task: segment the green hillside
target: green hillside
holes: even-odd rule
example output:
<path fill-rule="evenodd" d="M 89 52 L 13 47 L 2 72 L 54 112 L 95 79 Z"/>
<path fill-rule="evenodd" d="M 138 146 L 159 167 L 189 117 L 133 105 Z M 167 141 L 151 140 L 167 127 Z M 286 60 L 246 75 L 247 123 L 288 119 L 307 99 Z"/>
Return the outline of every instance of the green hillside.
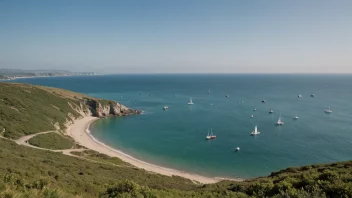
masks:
<path fill-rule="evenodd" d="M 41 150 L 18 145 L 11 140 L 1 137 L 0 142 L 0 198 L 33 198 L 40 197 L 51 198 L 62 197 L 66 198 L 75 197 L 163 197 L 261 197 L 352 197 L 352 161 L 321 165 L 314 165 L 287 169 L 272 173 L 271 175 L 242 182 L 225 181 L 214 184 L 202 185 L 180 177 L 169 177 L 151 173 L 134 167 L 120 160 L 89 150 L 73 152 L 74 156 L 69 156 L 59 153 Z M 0 83 L 0 136 L 15 138 L 28 134 L 51 130 L 55 130 L 55 122 L 64 130 L 67 120 L 80 117 L 82 112 L 87 113 L 97 112 L 97 115 L 102 115 L 100 105 L 111 105 L 111 101 L 103 101 L 79 94 L 64 90 L 23 84 Z M 74 145 L 71 140 L 57 134 L 52 133 L 39 135 L 28 142 L 45 148 L 53 145 L 57 148 L 67 148 Z"/>
<path fill-rule="evenodd" d="M 0 83 L 0 130 L 5 128 L 4 136 L 11 138 L 18 138 L 25 135 L 46 131 L 58 129 L 64 130 L 67 126 L 64 124 L 80 117 L 81 117 L 81 114 L 91 114 L 98 116 L 105 114 L 100 107 L 116 105 L 116 102 L 97 99 L 87 96 L 62 89 L 39 86 L 35 86 L 26 84 L 8 83 Z"/>
<path fill-rule="evenodd" d="M 79 114 L 70 107 L 69 103 L 79 105 L 79 98 L 68 97 L 69 95 L 69 91 L 66 98 L 66 92 L 57 92 L 53 89 L 48 89 L 41 87 L 23 84 L 0 83 L 0 126 L 6 130 L 4 134 L 5 137 L 16 138 L 25 135 L 44 131 L 55 130 L 54 124 L 57 122 L 60 128 L 65 128 L 64 124 L 70 113 L 73 117 L 78 118 Z"/>

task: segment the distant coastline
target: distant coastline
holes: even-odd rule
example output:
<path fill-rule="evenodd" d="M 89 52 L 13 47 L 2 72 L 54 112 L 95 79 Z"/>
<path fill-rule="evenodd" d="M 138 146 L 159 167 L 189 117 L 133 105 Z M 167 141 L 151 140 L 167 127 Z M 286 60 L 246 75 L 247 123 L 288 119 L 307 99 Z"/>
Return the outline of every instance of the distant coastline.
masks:
<path fill-rule="evenodd" d="M 93 72 L 73 72 L 62 70 L 31 70 L 11 69 L 0 69 L 0 80 L 13 80 L 25 78 L 29 78 L 50 77 L 55 77 L 76 76 L 89 76 L 102 75 L 104 74 Z"/>
<path fill-rule="evenodd" d="M 242 179 L 235 179 L 221 178 L 215 177 L 213 178 L 185 172 L 160 166 L 148 163 L 137 159 L 119 150 L 110 147 L 103 143 L 99 141 L 90 134 L 89 127 L 92 123 L 99 119 L 95 117 L 85 117 L 85 118 L 78 120 L 67 129 L 67 133 L 77 142 L 83 146 L 101 153 L 106 154 L 113 157 L 117 157 L 124 161 L 133 165 L 139 168 L 145 169 L 147 171 L 169 176 L 174 176 L 172 175 L 183 177 L 191 180 L 197 182 L 205 184 L 214 183 L 218 182 L 222 180 L 229 180 L 242 181 Z"/>

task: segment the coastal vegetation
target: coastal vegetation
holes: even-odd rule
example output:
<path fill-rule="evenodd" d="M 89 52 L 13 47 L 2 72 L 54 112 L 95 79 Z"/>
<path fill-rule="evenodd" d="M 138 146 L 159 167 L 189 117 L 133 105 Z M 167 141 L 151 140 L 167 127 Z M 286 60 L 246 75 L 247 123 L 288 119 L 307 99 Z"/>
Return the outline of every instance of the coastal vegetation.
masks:
<path fill-rule="evenodd" d="M 111 157 L 105 154 L 100 153 L 93 150 L 87 150 L 79 152 L 75 151 L 72 151 L 71 154 L 78 155 L 76 156 L 82 157 L 104 163 L 108 163 L 120 166 L 128 166 L 132 167 L 133 166 L 129 164 L 116 157 Z"/>
<path fill-rule="evenodd" d="M 72 138 L 66 136 L 66 137 L 60 134 L 56 133 L 47 133 L 45 134 L 39 134 L 32 138 L 28 141 L 31 145 L 43 148 L 51 149 L 56 150 L 68 149 L 80 147 L 76 145 Z"/>
<path fill-rule="evenodd" d="M 273 172 L 269 176 L 252 179 L 241 182 L 233 181 L 224 181 L 213 184 L 201 184 L 176 176 L 170 177 L 152 173 L 135 167 L 118 159 L 90 150 L 72 152 L 73 156 L 68 156 L 61 153 L 42 150 L 19 145 L 11 140 L 29 134 L 52 130 L 63 131 L 69 122 L 85 114 L 91 114 L 95 112 L 97 116 L 106 115 L 108 108 L 116 104 L 111 101 L 103 101 L 76 93 L 60 89 L 21 84 L 5 83 L 0 83 L 0 133 L 6 138 L 0 138 L 0 198 L 24 197 L 31 198 L 37 197 L 54 198 L 63 197 L 67 198 L 74 197 L 100 197 L 104 198 L 117 197 L 191 197 L 195 198 L 200 197 L 296 197 L 352 197 L 352 161 L 327 164 L 312 165 L 300 167 L 291 167 L 277 172 Z M 29 143 L 44 148 L 63 149 L 75 147 L 74 141 L 58 133 L 48 133 L 39 135 L 29 140 Z"/>
<path fill-rule="evenodd" d="M 76 119 L 85 115 L 91 115 L 99 117 L 111 114 L 122 114 L 137 113 L 113 101 L 108 101 L 94 98 L 84 95 L 61 89 L 30 85 L 26 84 L 10 83 L 0 83 L 0 128 L 5 128 L 3 136 L 15 139 L 25 135 L 46 131 L 58 130 L 62 131 L 66 129 L 68 124 L 72 123 Z"/>

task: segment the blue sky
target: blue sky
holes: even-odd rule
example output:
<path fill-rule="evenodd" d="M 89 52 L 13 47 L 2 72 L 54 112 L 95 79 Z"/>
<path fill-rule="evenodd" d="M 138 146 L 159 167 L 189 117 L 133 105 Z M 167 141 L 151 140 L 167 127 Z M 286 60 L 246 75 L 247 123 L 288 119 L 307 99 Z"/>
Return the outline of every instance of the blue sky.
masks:
<path fill-rule="evenodd" d="M 346 73 L 352 73 L 352 0 L 298 0 L 294 1 L 272 0 L 221 0 L 184 0 L 174 1 L 162 0 L 158 1 L 118 0 L 105 1 L 79 0 L 62 0 L 58 1 L 36 0 L 30 1 L 0 0 L 0 68 L 43 69 L 67 69 L 73 71 L 92 71 L 114 73 Z"/>

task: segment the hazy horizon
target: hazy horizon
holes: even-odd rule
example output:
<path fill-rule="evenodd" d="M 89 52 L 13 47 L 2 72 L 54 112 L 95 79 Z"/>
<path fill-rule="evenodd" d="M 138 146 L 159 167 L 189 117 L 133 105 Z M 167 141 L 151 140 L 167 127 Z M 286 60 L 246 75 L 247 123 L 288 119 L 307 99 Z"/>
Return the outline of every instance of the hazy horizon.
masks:
<path fill-rule="evenodd" d="M 100 72 L 113 74 L 148 73 L 154 74 L 173 73 L 177 74 L 190 73 L 225 73 L 254 74 L 265 73 L 272 74 L 277 73 L 300 74 L 352 73 L 352 1 L 344 0 L 335 1 L 321 0 L 305 1 L 301 0 L 292 2 L 275 0 L 265 1 L 215 1 L 211 0 L 173 1 L 103 1 L 70 1 L 66 0 L 54 2 L 41 0 L 33 1 L 6 1 L 0 1 L 0 24 L 3 28 L 0 32 L 0 68 L 48 70 L 52 69 L 76 72 Z"/>

